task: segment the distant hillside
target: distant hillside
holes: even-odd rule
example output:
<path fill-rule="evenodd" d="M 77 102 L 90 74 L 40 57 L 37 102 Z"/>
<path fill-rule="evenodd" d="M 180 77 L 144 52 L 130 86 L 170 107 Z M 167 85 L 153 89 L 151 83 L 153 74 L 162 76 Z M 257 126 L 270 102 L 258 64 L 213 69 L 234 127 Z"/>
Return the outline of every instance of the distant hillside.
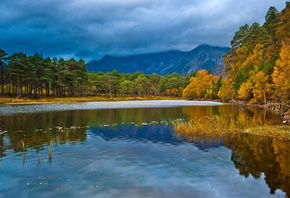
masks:
<path fill-rule="evenodd" d="M 178 73 L 182 75 L 189 74 L 196 71 L 201 69 L 212 70 L 214 74 L 221 74 L 223 65 L 223 60 L 222 56 L 231 48 L 223 47 L 215 47 L 207 45 L 200 45 L 191 51 L 187 52 L 177 51 L 172 51 L 156 53 L 136 55 L 124 57 L 116 57 L 105 55 L 101 60 L 97 61 L 93 61 L 87 64 L 87 68 L 89 72 L 94 71 L 98 72 L 99 71 L 105 72 L 116 70 L 121 73 L 133 73 L 137 71 L 143 71 L 144 74 L 149 74 L 156 73 L 162 75 L 170 74 L 174 72 Z"/>

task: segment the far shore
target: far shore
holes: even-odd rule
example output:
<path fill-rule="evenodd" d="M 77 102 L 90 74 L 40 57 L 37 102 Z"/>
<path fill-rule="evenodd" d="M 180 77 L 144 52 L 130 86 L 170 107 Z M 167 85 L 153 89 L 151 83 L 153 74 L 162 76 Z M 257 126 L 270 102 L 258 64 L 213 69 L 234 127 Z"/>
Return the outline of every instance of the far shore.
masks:
<path fill-rule="evenodd" d="M 88 96 L 86 97 L 44 97 L 39 99 L 19 98 L 7 98 L 9 97 L 0 98 L 0 105 L 5 105 L 34 104 L 40 104 L 61 103 L 70 103 L 87 102 L 108 101 L 124 101 L 145 100 L 175 100 L 184 99 L 180 97 L 173 97 L 165 96 L 139 97 L 125 96 L 111 97 L 113 98 L 102 96 Z"/>
<path fill-rule="evenodd" d="M 179 100 L 184 99 L 183 97 L 163 96 L 136 97 L 130 96 L 120 96 L 111 98 L 107 96 L 87 96 L 83 97 L 42 97 L 38 99 L 22 98 L 18 98 L 6 97 L 0 98 L 0 105 L 11 105 L 34 104 L 42 104 L 65 103 L 74 103 L 87 102 L 110 101 L 123 101 L 146 100 Z M 264 104 L 255 104 L 248 102 L 236 100 L 233 100 L 228 102 L 228 103 L 237 105 L 255 107 L 265 108 L 273 110 L 278 114 L 282 116 L 285 123 L 290 123 L 290 105 L 285 103 L 271 102 Z M 200 98 L 195 101 L 208 101 L 223 102 L 219 99 L 213 100 L 202 98 Z"/>

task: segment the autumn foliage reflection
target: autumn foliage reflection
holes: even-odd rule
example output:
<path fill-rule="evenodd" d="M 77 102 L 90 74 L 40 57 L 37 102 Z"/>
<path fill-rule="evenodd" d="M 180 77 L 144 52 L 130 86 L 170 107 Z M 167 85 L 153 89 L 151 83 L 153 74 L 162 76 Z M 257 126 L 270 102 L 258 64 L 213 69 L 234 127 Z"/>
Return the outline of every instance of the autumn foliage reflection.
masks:
<path fill-rule="evenodd" d="M 231 120 L 226 121 L 221 117 L 215 117 L 211 118 L 205 118 L 198 120 L 207 125 L 208 133 L 203 133 L 206 131 L 199 128 L 203 124 L 199 124 L 195 129 L 195 132 L 180 129 L 175 131 L 175 136 L 196 144 L 203 144 L 208 145 L 218 143 L 224 143 L 224 146 L 232 150 L 231 159 L 238 170 L 240 175 L 247 177 L 251 176 L 258 180 L 263 178 L 270 189 L 270 193 L 274 194 L 277 189 L 284 191 L 289 198 L 290 196 L 290 171 L 289 167 L 290 161 L 290 146 L 289 148 L 290 141 L 281 140 L 278 138 L 242 133 L 224 133 L 226 131 L 230 131 L 233 129 L 221 129 L 226 124 L 233 124 Z M 216 121 L 221 121 L 222 125 L 216 126 Z M 215 126 L 218 128 L 213 131 L 215 132 L 210 132 Z M 210 120 L 215 122 L 210 124 Z M 243 122 L 239 122 L 240 127 Z M 222 133 L 217 130 L 224 131 Z M 289 126 L 288 128 L 288 134 L 289 132 Z"/>
<path fill-rule="evenodd" d="M 270 189 L 270 193 L 274 194 L 277 189 L 284 191 L 289 198 L 290 196 L 290 171 L 289 167 L 290 161 L 290 152 L 289 141 L 283 141 L 276 138 L 259 136 L 246 134 L 233 134 L 229 136 L 225 136 L 224 140 L 225 146 L 232 150 L 232 154 L 231 159 L 234 163 L 235 167 L 239 170 L 240 175 L 247 177 L 251 175 L 256 179 L 260 179 L 264 175 L 264 179 Z"/>

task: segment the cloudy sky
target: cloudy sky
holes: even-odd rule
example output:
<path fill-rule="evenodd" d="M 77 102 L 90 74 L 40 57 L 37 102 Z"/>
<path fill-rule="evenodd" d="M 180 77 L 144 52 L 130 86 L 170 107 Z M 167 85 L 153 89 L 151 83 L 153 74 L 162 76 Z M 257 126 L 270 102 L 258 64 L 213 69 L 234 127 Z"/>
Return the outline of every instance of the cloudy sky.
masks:
<path fill-rule="evenodd" d="M 42 52 L 44 56 L 70 58 L 82 58 L 86 60 L 99 59 L 106 54 L 121 56 L 135 54 L 165 51 L 173 49 L 187 51 L 201 44 L 208 44 L 218 46 L 229 46 L 235 31 L 242 25 L 257 22 L 262 24 L 269 7 L 274 5 L 280 12 L 285 6 L 286 0 L 244 0 L 240 1 L 234 0 L 36 0 L 0 0 L 0 47 L 10 54 L 21 51 L 29 55 L 38 52 Z"/>

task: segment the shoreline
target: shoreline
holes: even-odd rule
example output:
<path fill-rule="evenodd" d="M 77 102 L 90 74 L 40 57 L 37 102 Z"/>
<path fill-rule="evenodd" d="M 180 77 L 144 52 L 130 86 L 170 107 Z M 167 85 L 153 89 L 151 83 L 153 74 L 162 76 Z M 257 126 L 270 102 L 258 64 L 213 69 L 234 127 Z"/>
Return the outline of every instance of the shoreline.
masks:
<path fill-rule="evenodd" d="M 154 97 L 135 97 L 129 96 L 113 97 L 113 98 L 102 96 L 89 96 L 87 97 L 56 97 L 52 98 L 46 97 L 38 99 L 20 98 L 0 98 L 0 105 L 21 105 L 44 104 L 48 104 L 67 103 L 71 103 L 92 102 L 116 101 L 126 101 L 159 100 L 180 100 L 185 98 L 179 97 L 160 96 Z M 271 102 L 264 104 L 259 104 L 249 103 L 244 101 L 238 100 L 232 100 L 228 102 L 223 102 L 219 99 L 215 100 L 210 99 L 206 100 L 205 98 L 199 98 L 194 101 L 209 101 L 225 103 L 243 106 L 264 108 L 275 111 L 278 115 L 282 116 L 284 124 L 290 124 L 290 105 L 284 102 L 280 103 L 276 102 L 277 103 Z"/>
<path fill-rule="evenodd" d="M 290 124 L 290 104 L 285 102 L 267 102 L 266 104 L 262 104 L 252 103 L 244 101 L 238 100 L 233 100 L 225 102 L 224 102 L 220 99 L 210 99 L 206 100 L 205 98 L 198 98 L 200 99 L 195 99 L 193 100 L 200 101 L 207 101 L 220 102 L 226 104 L 231 104 L 243 106 L 250 107 L 267 108 L 266 109 L 275 111 L 276 113 L 282 117 L 284 125 L 285 124 Z"/>
<path fill-rule="evenodd" d="M 271 102 L 264 104 L 258 104 L 248 103 L 244 101 L 237 100 L 233 100 L 229 102 L 231 104 L 244 106 L 251 107 L 255 107 L 264 108 L 275 111 L 278 115 L 282 116 L 284 125 L 285 124 L 290 124 L 290 105 L 284 102 L 281 103 L 277 102 Z"/>
<path fill-rule="evenodd" d="M 129 96 L 129 97 L 124 96 L 120 97 L 113 97 L 113 98 L 102 96 L 90 96 L 88 97 L 65 97 L 45 98 L 36 99 L 20 98 L 0 98 L 0 105 L 19 105 L 28 104 L 26 105 L 33 104 L 45 104 L 66 103 L 73 103 L 90 102 L 94 102 L 115 101 L 131 101 L 140 100 L 138 101 L 147 100 L 176 100 L 183 99 L 180 97 L 168 97 L 164 96 L 150 97 L 133 97 Z"/>

